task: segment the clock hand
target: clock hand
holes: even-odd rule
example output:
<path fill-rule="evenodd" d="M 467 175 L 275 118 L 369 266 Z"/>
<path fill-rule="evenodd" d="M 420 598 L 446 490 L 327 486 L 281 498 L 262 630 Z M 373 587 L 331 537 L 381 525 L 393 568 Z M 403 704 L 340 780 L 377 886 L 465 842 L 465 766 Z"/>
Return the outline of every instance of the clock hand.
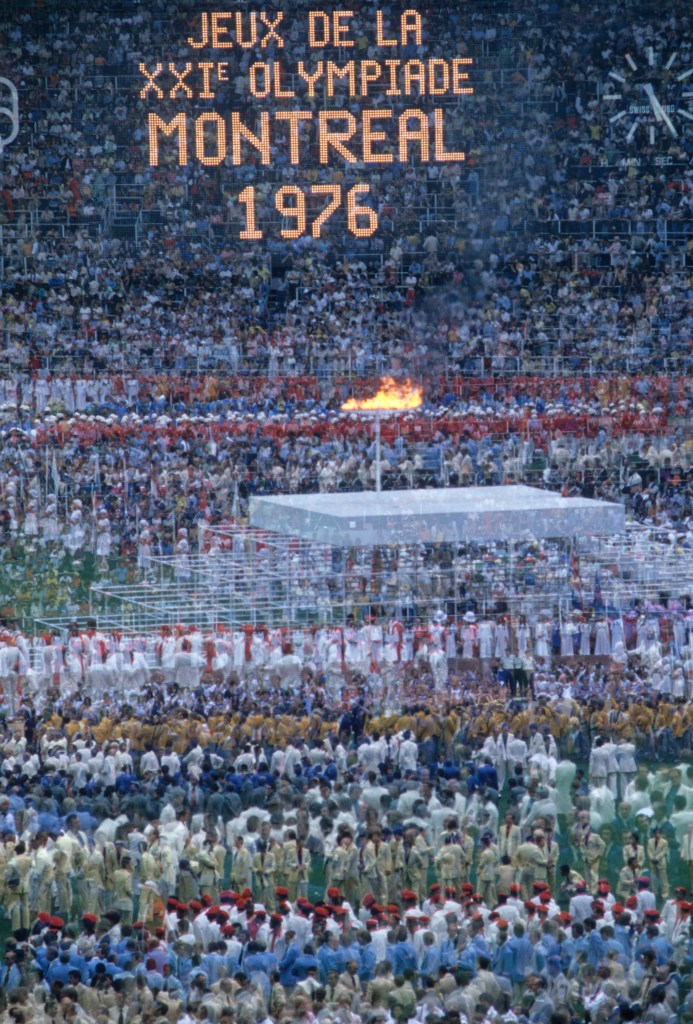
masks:
<path fill-rule="evenodd" d="M 674 138 L 678 138 L 678 133 L 676 129 L 668 115 L 663 109 L 657 100 L 657 104 L 659 108 L 662 118 L 667 126 L 671 134 Z"/>
<path fill-rule="evenodd" d="M 660 122 L 662 118 L 660 110 L 654 91 L 653 87 L 649 82 L 643 86 L 643 88 L 647 96 L 657 121 Z"/>
<path fill-rule="evenodd" d="M 673 137 L 677 138 L 678 136 L 676 129 L 667 114 L 662 107 L 654 92 L 652 85 L 648 83 L 643 87 L 646 94 L 652 107 L 656 120 L 661 121 L 663 120 Z"/>

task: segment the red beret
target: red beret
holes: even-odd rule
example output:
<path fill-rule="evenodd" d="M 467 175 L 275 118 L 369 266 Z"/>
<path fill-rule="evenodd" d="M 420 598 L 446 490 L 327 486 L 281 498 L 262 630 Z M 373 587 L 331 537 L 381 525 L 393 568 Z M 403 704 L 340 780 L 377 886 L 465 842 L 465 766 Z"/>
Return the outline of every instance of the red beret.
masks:
<path fill-rule="evenodd" d="M 326 918 L 330 915 L 326 907 L 317 907 L 314 912 L 316 917 Z"/>
<path fill-rule="evenodd" d="M 510 926 L 508 920 L 503 918 L 499 918 L 497 922 L 497 927 L 500 929 L 506 929 Z"/>
<path fill-rule="evenodd" d="M 543 891 L 539 897 L 540 901 L 547 903 L 551 901 L 552 897 L 550 892 Z"/>
<path fill-rule="evenodd" d="M 201 903 L 205 906 L 211 906 L 213 902 L 212 897 L 208 894 L 204 894 L 200 897 Z"/>
<path fill-rule="evenodd" d="M 98 923 L 98 918 L 96 914 L 90 913 L 84 913 L 82 916 L 82 921 L 87 922 L 94 923 Z"/>
<path fill-rule="evenodd" d="M 379 923 L 376 919 L 372 918 L 368 918 L 366 922 L 366 927 L 369 928 L 377 928 Z"/>
<path fill-rule="evenodd" d="M 331 899 L 337 899 L 341 897 L 340 890 L 336 887 L 331 887 L 327 889 L 327 896 Z"/>
<path fill-rule="evenodd" d="M 52 929 L 61 929 L 64 925 L 64 921 L 62 918 L 55 916 L 57 917 L 50 917 L 48 923 L 49 927 Z"/>
<path fill-rule="evenodd" d="M 286 899 L 289 894 L 288 888 L 280 886 L 275 889 L 275 894 L 281 899 Z"/>
<path fill-rule="evenodd" d="M 441 891 L 441 885 L 437 883 L 430 885 L 429 890 L 431 892 L 437 892 Z"/>
<path fill-rule="evenodd" d="M 46 912 L 40 912 L 37 916 L 38 921 L 43 924 L 48 924 L 50 921 L 51 915 Z"/>
<path fill-rule="evenodd" d="M 404 901 L 417 901 L 418 899 L 417 895 L 412 891 L 407 889 L 402 891 L 401 896 Z"/>

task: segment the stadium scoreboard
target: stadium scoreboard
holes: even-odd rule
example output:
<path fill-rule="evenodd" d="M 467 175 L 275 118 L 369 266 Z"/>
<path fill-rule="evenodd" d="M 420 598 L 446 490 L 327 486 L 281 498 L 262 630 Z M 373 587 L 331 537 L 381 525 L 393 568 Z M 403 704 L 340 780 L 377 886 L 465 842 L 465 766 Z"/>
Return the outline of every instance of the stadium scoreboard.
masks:
<path fill-rule="evenodd" d="M 160 167 L 164 146 L 181 168 L 195 163 L 207 168 L 285 169 L 286 180 L 274 183 L 273 205 L 280 218 L 279 235 L 286 241 L 308 235 L 319 239 L 326 223 L 341 208 L 345 209 L 347 230 L 357 238 L 368 238 L 378 231 L 378 214 L 372 201 L 367 169 L 396 164 L 463 164 L 465 152 L 455 149 L 448 138 L 447 103 L 472 94 L 469 57 L 442 55 L 427 37 L 424 15 L 412 7 L 388 20 L 381 9 L 371 12 L 367 29 L 355 27 L 356 12 L 349 9 L 303 11 L 299 16 L 280 10 L 209 11 L 198 14 L 193 32 L 183 40 L 191 59 L 139 62 L 139 98 L 146 103 L 149 166 Z M 251 182 L 235 196 L 244 213 L 240 239 L 260 241 L 267 236 L 258 216 L 257 185 Z M 221 109 L 219 94 L 228 99 L 231 81 L 242 110 Z M 350 186 L 344 183 L 344 170 L 350 165 L 361 180 Z M 298 171 L 310 172 L 313 181 L 296 184 Z"/>

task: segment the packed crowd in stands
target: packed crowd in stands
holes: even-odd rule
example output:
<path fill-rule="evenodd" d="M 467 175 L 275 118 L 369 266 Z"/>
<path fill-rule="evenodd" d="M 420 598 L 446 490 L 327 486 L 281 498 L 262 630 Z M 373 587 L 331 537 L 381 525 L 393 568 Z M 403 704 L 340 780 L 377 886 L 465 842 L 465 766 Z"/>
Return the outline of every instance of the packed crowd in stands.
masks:
<path fill-rule="evenodd" d="M 101 11 L 65 0 L 35 12 L 10 11 L 0 26 L 4 46 L 0 74 L 19 74 L 24 109 L 31 110 L 2 166 L 3 322 L 8 364 L 24 372 L 128 369 L 171 374 L 218 366 L 233 374 L 371 376 L 399 367 L 498 373 L 557 359 L 572 368 L 685 369 L 690 359 L 690 265 L 693 242 L 691 135 L 685 124 L 675 139 L 659 126 L 652 146 L 647 117 L 627 144 L 628 120 L 613 125 L 609 72 L 621 73 L 625 52 L 657 51 L 657 89 L 673 108 L 686 104 L 678 71 L 692 66 L 691 14 L 683 0 L 667 0 L 665 17 L 652 20 L 649 3 L 615 3 L 596 25 L 591 1 L 573 5 L 567 28 L 563 3 L 481 5 L 468 16 L 457 3 L 428 5 L 424 53 L 428 57 L 452 34 L 458 54 L 472 56 L 474 94 L 446 107 L 454 140 L 468 154 L 464 171 L 455 163 L 366 168 L 382 223 L 374 238 L 343 243 L 343 229 L 291 245 L 278 239 L 255 251 L 239 246 L 236 192 L 252 180 L 261 186 L 286 170 L 279 159 L 270 168 L 179 166 L 167 151 L 159 169 L 150 167 L 146 118 L 151 98 L 139 100 L 140 62 L 153 66 L 166 40 L 171 60 L 196 56 L 185 43 L 195 21 L 187 5 L 110 5 L 107 40 Z M 98 230 L 120 189 L 144 220 L 136 245 Z M 218 108 L 250 111 L 252 97 L 232 83 L 219 85 Z M 360 3 L 357 21 L 370 25 L 376 5 L 394 20 L 403 5 Z M 347 166 L 344 181 L 364 180 L 364 168 Z M 252 51 L 243 51 L 237 71 L 244 71 Z M 671 74 L 663 67 L 672 52 L 678 54 Z M 305 56 L 294 39 L 291 58 Z M 107 113 L 106 137 L 97 128 Z M 191 100 L 191 112 L 208 109 Z"/>
<path fill-rule="evenodd" d="M 676 137 L 647 114 L 632 135 L 607 96 L 628 52 L 647 64 L 667 110 L 686 104 L 683 71 L 693 66 L 693 17 L 685 0 L 621 0 L 604 9 L 592 0 L 425 4 L 426 58 L 444 38 L 472 60 L 473 95 L 444 103 L 452 140 L 467 162 L 367 168 L 381 229 L 370 239 L 346 238 L 336 219 L 320 238 L 240 248 L 238 191 L 255 183 L 260 217 L 270 223 L 271 190 L 287 167 L 179 165 L 162 143 L 161 167 L 150 168 L 140 62 L 187 61 L 197 9 L 188 3 L 48 0 L 0 10 L 0 75 L 16 82 L 21 102 L 20 135 L 0 155 L 0 616 L 0 684 L 0 920 L 6 937 L 0 976 L 2 1024 L 203 1024 L 393 1024 L 546 1024 L 693 1021 L 693 690 L 688 605 L 605 609 L 574 618 L 446 615 L 401 622 L 370 616 L 303 632 L 218 629 L 212 638 L 186 626 L 135 639 L 105 632 L 88 619 L 90 582 L 146 580 L 153 555 L 194 556 L 209 527 L 244 522 L 251 494 L 371 490 L 375 483 L 373 424 L 339 410 L 348 395 L 370 393 L 384 374 L 423 382 L 423 409 L 383 421 L 383 487 L 392 489 L 521 483 L 624 503 L 629 517 L 660 532 L 660 544 L 684 556 L 693 543 L 690 345 L 693 338 L 693 135 L 684 123 Z M 248 51 L 230 53 L 230 77 L 216 101 L 249 117 Z M 376 7 L 392 20 L 406 4 L 353 3 L 364 56 Z M 69 633 L 30 637 L 33 619 L 52 615 L 75 618 Z M 367 178 L 359 165 L 338 172 L 345 187 Z M 598 589 L 564 553 L 577 585 Z M 542 559 L 542 544 L 530 538 L 521 554 Z"/>

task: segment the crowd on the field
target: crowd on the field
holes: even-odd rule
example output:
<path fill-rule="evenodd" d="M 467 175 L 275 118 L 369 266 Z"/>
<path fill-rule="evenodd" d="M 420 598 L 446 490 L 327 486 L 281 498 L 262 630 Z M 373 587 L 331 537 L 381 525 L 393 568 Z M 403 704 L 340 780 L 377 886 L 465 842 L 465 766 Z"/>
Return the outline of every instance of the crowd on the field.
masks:
<path fill-rule="evenodd" d="M 117 1021 L 324 1021 L 489 1020 L 555 1022 L 581 1020 L 673 1021 L 690 1012 L 691 892 L 693 885 L 693 770 L 690 766 L 690 706 L 661 697 L 632 702 L 637 669 L 624 678 L 567 669 L 557 698 L 536 692 L 518 698 L 468 678 L 454 699 L 434 711 L 423 701 L 378 710 L 358 680 L 340 710 L 306 679 L 289 691 L 250 693 L 238 679 L 189 691 L 167 684 L 163 673 L 124 703 L 107 691 L 58 697 L 39 715 L 28 700 L 3 737 L 0 771 L 0 903 L 12 929 L 0 973 L 6 1020 Z M 652 763 L 661 754 L 672 767 Z M 670 744 L 654 747 L 654 735 Z"/>

